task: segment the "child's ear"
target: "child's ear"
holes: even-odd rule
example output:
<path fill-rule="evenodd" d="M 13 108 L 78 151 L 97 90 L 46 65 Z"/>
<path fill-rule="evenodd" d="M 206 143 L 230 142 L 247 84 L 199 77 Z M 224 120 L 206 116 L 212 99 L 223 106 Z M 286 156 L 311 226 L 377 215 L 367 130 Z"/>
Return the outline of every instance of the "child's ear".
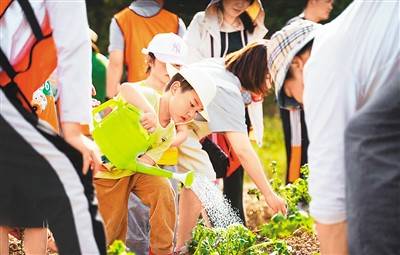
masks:
<path fill-rule="evenodd" d="M 151 56 L 147 55 L 146 61 L 148 65 L 152 68 L 153 68 L 155 63 L 155 58 L 154 60 Z"/>
<path fill-rule="evenodd" d="M 179 81 L 175 81 L 171 86 L 170 90 L 173 96 L 174 95 L 178 92 L 178 91 L 180 87 L 181 86 Z"/>
<path fill-rule="evenodd" d="M 302 59 L 298 56 L 295 56 L 292 61 L 291 66 L 291 67 L 294 72 L 298 71 L 302 71 L 303 69 L 304 63 Z"/>

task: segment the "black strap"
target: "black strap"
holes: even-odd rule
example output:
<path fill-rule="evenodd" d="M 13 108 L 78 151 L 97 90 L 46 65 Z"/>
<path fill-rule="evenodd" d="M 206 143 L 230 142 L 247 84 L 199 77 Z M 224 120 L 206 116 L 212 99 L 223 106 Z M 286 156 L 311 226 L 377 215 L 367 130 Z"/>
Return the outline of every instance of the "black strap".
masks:
<path fill-rule="evenodd" d="M 210 37 L 211 49 L 211 58 L 214 58 L 214 39 L 210 33 Z"/>
<path fill-rule="evenodd" d="M 14 82 L 10 82 L 5 86 L 3 91 L 9 96 L 17 101 L 18 101 L 22 106 L 24 102 L 29 109 L 25 108 L 26 110 L 30 110 L 37 118 L 36 109 L 33 108 L 31 104 L 27 98 L 21 90 L 19 86 Z"/>
<path fill-rule="evenodd" d="M 224 57 L 224 54 L 226 49 L 227 41 L 226 32 L 220 32 L 221 42 L 221 48 L 220 57 Z"/>
<path fill-rule="evenodd" d="M 243 30 L 244 36 L 245 45 L 243 47 L 247 45 L 248 43 L 248 39 L 247 30 L 245 30 L 247 29 Z"/>
<path fill-rule="evenodd" d="M 0 49 L 0 65 L 4 71 L 5 71 L 12 81 L 14 77 L 15 77 L 17 73 L 16 72 L 10 63 L 8 59 L 1 48 Z"/>
<path fill-rule="evenodd" d="M 17 0 L 19 3 L 26 17 L 31 28 L 33 33 L 37 40 L 42 40 L 44 37 L 40 26 L 38 20 L 37 20 L 31 5 L 30 4 L 28 0 Z"/>

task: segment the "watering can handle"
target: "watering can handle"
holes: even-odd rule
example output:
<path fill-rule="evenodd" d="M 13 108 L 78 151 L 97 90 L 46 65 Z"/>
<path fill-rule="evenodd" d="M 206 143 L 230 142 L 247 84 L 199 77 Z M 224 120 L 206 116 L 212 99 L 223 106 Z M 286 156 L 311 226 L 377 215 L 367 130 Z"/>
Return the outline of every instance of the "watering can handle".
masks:
<path fill-rule="evenodd" d="M 94 116 L 99 113 L 105 109 L 109 107 L 112 108 L 121 105 L 121 102 L 119 100 L 113 99 L 111 99 L 107 101 L 96 107 L 92 110 L 92 115 Z M 93 121 L 94 127 L 97 127 L 99 122 L 96 118 L 93 118 Z"/>
<path fill-rule="evenodd" d="M 96 114 L 102 111 L 108 107 L 113 107 L 121 104 L 118 100 L 112 99 L 109 100 L 94 108 L 92 111 L 93 114 Z"/>

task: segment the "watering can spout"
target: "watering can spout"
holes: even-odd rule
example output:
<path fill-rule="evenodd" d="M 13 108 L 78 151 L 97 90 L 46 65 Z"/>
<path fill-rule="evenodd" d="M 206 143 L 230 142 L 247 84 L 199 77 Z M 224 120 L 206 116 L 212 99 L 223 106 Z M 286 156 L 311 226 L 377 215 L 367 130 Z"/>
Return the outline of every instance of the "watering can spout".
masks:
<path fill-rule="evenodd" d="M 131 166 L 127 167 L 127 169 L 135 169 L 135 171 L 140 173 L 157 176 L 160 176 L 168 178 L 172 178 L 177 180 L 183 183 L 186 188 L 190 188 L 193 182 L 194 178 L 194 172 L 190 171 L 186 173 L 174 173 L 170 171 L 165 170 L 155 166 L 146 165 L 141 163 L 133 162 Z"/>
<path fill-rule="evenodd" d="M 190 188 L 192 186 L 194 179 L 194 172 L 192 171 L 188 171 L 190 172 L 182 173 L 173 173 L 173 178 L 177 180 L 178 180 L 184 184 L 185 188 Z"/>

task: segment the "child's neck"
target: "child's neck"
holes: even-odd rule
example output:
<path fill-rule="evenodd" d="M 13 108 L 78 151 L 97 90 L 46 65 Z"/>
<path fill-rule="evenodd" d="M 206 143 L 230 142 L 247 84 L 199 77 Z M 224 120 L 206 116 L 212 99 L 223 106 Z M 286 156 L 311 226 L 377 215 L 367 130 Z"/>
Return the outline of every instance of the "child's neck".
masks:
<path fill-rule="evenodd" d="M 158 93 L 162 94 L 164 90 L 165 86 L 165 84 L 163 82 L 151 75 L 149 75 L 146 79 L 146 84 L 150 87 L 157 91 Z"/>
<path fill-rule="evenodd" d="M 314 14 L 313 10 L 310 9 L 312 8 L 306 8 L 304 11 L 304 18 L 307 20 L 313 21 L 313 22 L 317 23 L 321 22 L 321 19 L 317 16 Z"/>
<path fill-rule="evenodd" d="M 171 116 L 169 112 L 169 94 L 167 93 L 160 98 L 159 109 L 159 121 L 160 125 L 164 128 L 169 124 L 171 120 Z"/>

